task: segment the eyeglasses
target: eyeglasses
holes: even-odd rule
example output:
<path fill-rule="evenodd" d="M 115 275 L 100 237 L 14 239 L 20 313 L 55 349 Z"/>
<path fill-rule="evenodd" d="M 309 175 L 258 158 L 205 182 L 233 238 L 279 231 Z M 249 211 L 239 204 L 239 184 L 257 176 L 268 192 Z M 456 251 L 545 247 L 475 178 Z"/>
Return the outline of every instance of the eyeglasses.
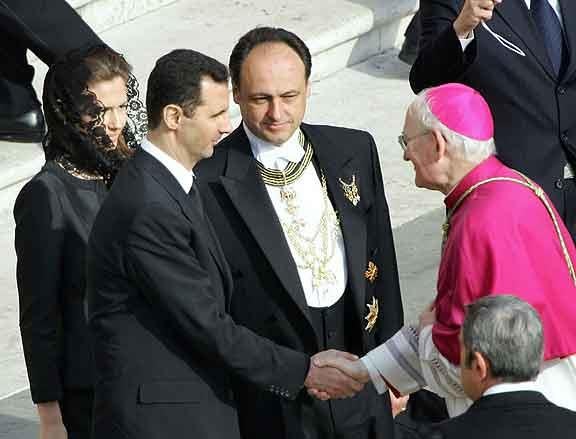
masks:
<path fill-rule="evenodd" d="M 406 151 L 407 148 L 409 143 L 410 142 L 429 133 L 429 131 L 427 131 L 414 136 L 407 138 L 404 133 L 398 136 L 398 142 L 403 151 Z"/>

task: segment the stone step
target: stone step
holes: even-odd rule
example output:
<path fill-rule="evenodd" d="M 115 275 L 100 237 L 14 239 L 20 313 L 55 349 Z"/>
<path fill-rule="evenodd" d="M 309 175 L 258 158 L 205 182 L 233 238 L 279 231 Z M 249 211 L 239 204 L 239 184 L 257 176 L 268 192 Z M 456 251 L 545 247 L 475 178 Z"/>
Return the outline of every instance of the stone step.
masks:
<path fill-rule="evenodd" d="M 398 45 L 411 14 L 417 5 L 418 0 L 396 0 L 391 4 L 378 0 L 325 0 L 314 2 L 307 0 L 293 0 L 288 4 L 282 0 L 219 0 L 217 9 L 212 0 L 181 0 L 177 1 L 159 0 L 69 0 L 82 14 L 85 8 L 96 8 L 94 17 L 105 16 L 114 7 L 106 5 L 108 1 L 117 6 L 131 4 L 131 9 L 145 10 L 161 3 L 167 6 L 100 33 L 101 37 L 114 48 L 122 52 L 134 67 L 134 72 L 140 83 L 141 95 L 144 96 L 146 78 L 160 56 L 175 48 L 193 48 L 208 54 L 227 64 L 229 52 L 240 36 L 253 27 L 260 25 L 284 27 L 295 32 L 305 40 L 313 55 L 312 81 L 318 81 L 344 68 L 355 64 Z M 0 188 L 34 175 L 38 162 L 38 156 L 31 157 L 24 145 L 20 156 L 18 146 L 9 147 L 0 141 L 0 150 L 8 148 L 12 150 L 10 162 L 5 162 L 0 153 Z M 40 97 L 47 68 L 36 58 L 32 62 L 36 70 L 34 85 Z M 232 104 L 231 117 L 238 117 L 238 108 Z"/>
<path fill-rule="evenodd" d="M 95 31 L 99 33 L 110 28 L 121 25 L 129 21 L 174 2 L 176 0 L 66 0 L 83 18 Z"/>

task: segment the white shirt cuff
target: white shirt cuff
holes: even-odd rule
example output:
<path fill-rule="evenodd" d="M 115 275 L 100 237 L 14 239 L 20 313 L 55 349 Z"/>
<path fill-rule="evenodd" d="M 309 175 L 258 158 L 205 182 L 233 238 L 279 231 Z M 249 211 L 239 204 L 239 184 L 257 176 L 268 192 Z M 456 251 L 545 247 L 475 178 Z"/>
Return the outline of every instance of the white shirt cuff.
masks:
<path fill-rule="evenodd" d="M 462 48 L 463 53 L 470 44 L 471 44 L 474 39 L 474 33 L 473 31 L 469 34 L 468 38 L 459 38 L 460 43 Z"/>
<path fill-rule="evenodd" d="M 418 355 L 418 336 L 416 331 L 413 327 L 405 326 L 387 341 L 366 354 L 364 358 L 368 357 L 382 378 L 398 392 L 403 395 L 411 393 L 422 387 L 425 383 L 421 373 Z"/>
<path fill-rule="evenodd" d="M 466 398 L 460 380 L 460 368 L 452 364 L 439 352 L 433 341 L 432 334 L 433 325 L 428 325 L 421 330 L 418 342 L 419 356 L 422 368 L 422 372 L 426 382 L 432 391 L 443 397 Z"/>

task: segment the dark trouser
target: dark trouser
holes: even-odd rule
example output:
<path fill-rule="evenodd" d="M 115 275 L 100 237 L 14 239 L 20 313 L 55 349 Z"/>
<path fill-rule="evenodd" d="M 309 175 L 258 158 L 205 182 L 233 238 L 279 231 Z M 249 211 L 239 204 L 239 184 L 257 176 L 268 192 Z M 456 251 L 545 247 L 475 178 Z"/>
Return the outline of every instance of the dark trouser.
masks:
<path fill-rule="evenodd" d="M 440 422 L 449 418 L 446 406 L 444 399 L 431 392 L 424 390 L 419 391 L 411 394 L 406 410 L 396 416 L 395 420 L 396 434 L 396 439 L 405 439 L 420 438 L 424 437 L 420 433 L 420 429 L 432 423 Z"/>
<path fill-rule="evenodd" d="M 91 439 L 93 412 L 94 392 L 91 390 L 68 390 L 64 392 L 63 398 L 60 402 L 60 406 L 64 424 L 67 430 L 68 435 L 68 439 Z"/>
<path fill-rule="evenodd" d="M 102 43 L 98 37 L 65 0 L 0 0 L 0 71 L 0 115 L 17 115 L 39 105 L 31 84 L 34 73 L 33 67 L 28 64 L 26 53 L 28 49 L 34 52 L 45 64 L 50 65 L 60 56 L 72 49 L 91 44 Z"/>
<path fill-rule="evenodd" d="M 311 404 L 302 404 L 302 416 L 304 431 L 303 439 L 369 439 L 384 438 L 391 439 L 393 435 L 389 398 L 385 395 L 378 395 L 372 385 L 368 384 L 362 392 L 350 399 L 327 401 L 314 400 Z M 337 303 L 327 308 L 310 308 L 312 321 L 319 339 L 320 350 L 333 349 L 350 352 L 360 355 L 362 350 L 361 333 L 358 329 L 361 325 L 354 313 L 354 305 L 347 291 Z"/>
<path fill-rule="evenodd" d="M 562 187 L 565 208 L 564 215 L 563 219 L 565 224 L 575 243 L 576 243 L 576 182 L 574 178 L 564 179 L 563 182 L 563 189 Z"/>

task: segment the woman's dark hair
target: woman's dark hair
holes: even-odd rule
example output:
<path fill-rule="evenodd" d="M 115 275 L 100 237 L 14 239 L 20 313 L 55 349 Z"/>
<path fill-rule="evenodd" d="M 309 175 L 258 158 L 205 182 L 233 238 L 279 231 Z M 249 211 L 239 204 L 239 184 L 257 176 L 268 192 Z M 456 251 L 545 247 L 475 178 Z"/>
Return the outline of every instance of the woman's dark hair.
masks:
<path fill-rule="evenodd" d="M 233 87 L 238 88 L 240 84 L 240 78 L 242 65 L 249 54 L 257 45 L 268 43 L 284 43 L 296 52 L 304 64 L 306 80 L 310 78 L 312 64 L 310 51 L 306 45 L 298 36 L 291 32 L 281 28 L 263 27 L 257 27 L 242 36 L 233 49 L 229 61 L 230 74 Z"/>
<path fill-rule="evenodd" d="M 116 147 L 107 135 L 103 122 L 103 109 L 95 94 L 88 90 L 90 84 L 120 77 L 126 82 L 128 95 L 128 112 L 140 119 L 143 105 L 139 104 L 137 83 L 131 72 L 132 69 L 123 56 L 106 46 L 100 45 L 75 50 L 69 53 L 50 67 L 44 83 L 43 98 L 43 105 L 48 131 L 43 143 L 46 160 L 61 160 L 79 170 L 102 176 L 108 184 L 112 180 L 123 161 L 131 154 L 131 145 L 144 128 L 140 122 L 132 123 L 130 130 L 134 131 L 135 125 L 140 133 L 132 133 L 128 143 L 125 129 Z"/>

